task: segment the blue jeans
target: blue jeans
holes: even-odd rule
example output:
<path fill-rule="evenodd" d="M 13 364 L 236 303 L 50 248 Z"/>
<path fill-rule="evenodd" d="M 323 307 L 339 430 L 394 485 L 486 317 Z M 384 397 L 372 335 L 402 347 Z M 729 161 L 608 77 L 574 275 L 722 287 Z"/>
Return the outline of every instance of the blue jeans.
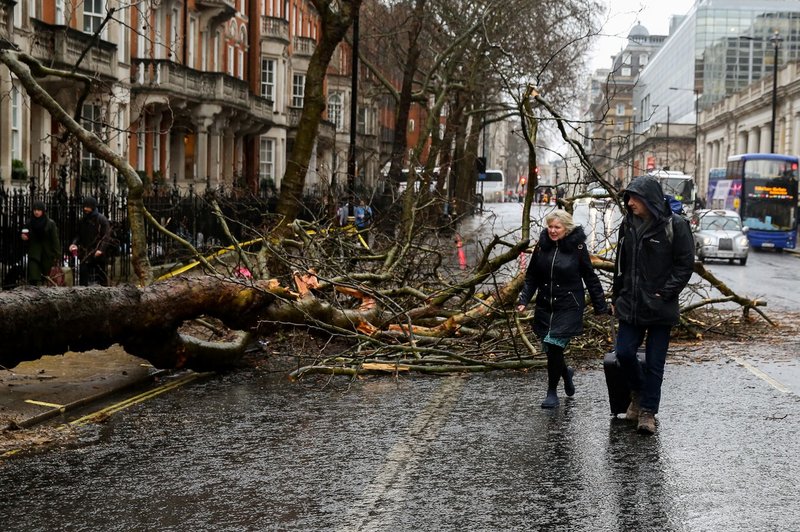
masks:
<path fill-rule="evenodd" d="M 641 409 L 657 413 L 659 408 L 666 357 L 670 339 L 671 326 L 665 325 L 637 326 L 620 320 L 616 342 L 616 353 L 621 368 L 632 391 L 639 393 Z M 646 366 L 643 371 L 637 359 L 637 351 L 645 339 Z"/>

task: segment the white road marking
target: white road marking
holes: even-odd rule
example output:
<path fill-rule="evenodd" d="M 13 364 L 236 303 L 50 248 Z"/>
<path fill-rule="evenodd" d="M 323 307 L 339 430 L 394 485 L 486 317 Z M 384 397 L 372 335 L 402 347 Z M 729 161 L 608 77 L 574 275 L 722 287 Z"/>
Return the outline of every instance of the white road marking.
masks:
<path fill-rule="evenodd" d="M 455 405 L 465 382 L 464 378 L 454 377 L 446 380 L 424 408 L 412 421 L 407 432 L 386 454 L 382 466 L 373 480 L 364 490 L 360 499 L 351 504 L 350 510 L 336 530 L 343 531 L 374 531 L 385 530 L 387 523 L 381 522 L 384 517 L 392 515 L 387 505 L 402 500 L 408 490 L 406 479 L 416 468 L 416 464 L 425 453 L 431 442 L 435 441 L 441 428 Z M 376 509 L 382 510 L 375 514 Z"/>
<path fill-rule="evenodd" d="M 738 357 L 731 357 L 735 362 L 745 368 L 757 377 L 765 381 L 774 388 L 783 393 L 792 393 L 791 389 L 761 370 L 751 364 L 745 360 Z"/>

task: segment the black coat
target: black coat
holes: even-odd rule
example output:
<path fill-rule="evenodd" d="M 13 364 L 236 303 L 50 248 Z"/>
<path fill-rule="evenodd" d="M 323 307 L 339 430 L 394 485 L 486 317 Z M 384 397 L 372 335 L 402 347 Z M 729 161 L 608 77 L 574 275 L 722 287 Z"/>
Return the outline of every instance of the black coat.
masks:
<path fill-rule="evenodd" d="M 112 237 L 110 224 L 107 218 L 95 208 L 89 213 L 84 215 L 80 221 L 78 229 L 78 235 L 73 241 L 79 248 L 79 256 L 82 261 L 91 261 L 95 259 L 94 255 L 97 250 L 101 251 L 104 255 L 108 254 L 111 244 Z"/>
<path fill-rule="evenodd" d="M 688 221 L 671 211 L 668 201 L 664 199 L 661 187 L 655 179 L 648 177 L 640 177 L 631 182 L 623 195 L 626 205 L 630 192 L 644 199 L 653 217 L 653 222 L 643 231 L 637 231 L 632 212 L 627 214 L 619 232 L 615 270 L 612 291 L 612 301 L 615 306 L 615 315 L 622 321 L 642 326 L 653 325 L 676 325 L 679 320 L 679 294 L 688 283 L 693 272 L 694 256 L 694 243 Z"/>
<path fill-rule="evenodd" d="M 553 337 L 568 338 L 581 334 L 583 330 L 583 315 L 585 307 L 585 285 L 588 290 L 595 312 L 599 314 L 608 312 L 601 283 L 592 266 L 586 243 L 586 236 L 581 226 L 577 226 L 570 234 L 557 241 L 551 240 L 546 230 L 542 232 L 538 243 L 532 255 L 526 273 L 525 284 L 520 294 L 519 303 L 526 306 L 536 292 L 533 330 L 538 337 L 543 338 L 548 334 Z"/>

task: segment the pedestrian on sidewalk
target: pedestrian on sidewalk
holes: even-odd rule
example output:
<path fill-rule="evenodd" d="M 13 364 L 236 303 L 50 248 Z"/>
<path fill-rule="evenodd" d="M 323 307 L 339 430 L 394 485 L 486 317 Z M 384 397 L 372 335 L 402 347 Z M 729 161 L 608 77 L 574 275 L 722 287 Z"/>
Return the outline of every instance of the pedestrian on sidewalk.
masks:
<path fill-rule="evenodd" d="M 82 207 L 84 215 L 79 224 L 78 233 L 69 248 L 72 253 L 77 253 L 80 260 L 79 283 L 82 287 L 92 284 L 98 284 L 102 286 L 108 286 L 108 253 L 111 243 L 111 228 L 108 219 L 98 211 L 96 199 L 90 196 L 83 198 Z"/>
<path fill-rule="evenodd" d="M 673 213 L 658 181 L 650 176 L 642 176 L 634 179 L 623 192 L 623 200 L 628 210 L 619 232 L 612 291 L 612 311 L 619 321 L 616 343 L 616 352 L 620 367 L 632 391 L 630 404 L 625 418 L 637 421 L 637 431 L 653 435 L 656 429 L 655 416 L 659 409 L 666 357 L 670 339 L 671 328 L 680 321 L 679 295 L 692 276 L 694 259 L 694 243 L 689 225 L 685 218 Z M 644 372 L 637 359 L 637 350 L 645 342 L 646 362 Z"/>
<path fill-rule="evenodd" d="M 559 405 L 557 386 L 563 377 L 565 394 L 570 397 L 576 392 L 573 380 L 574 369 L 565 364 L 564 352 L 571 338 L 583 333 L 583 318 L 587 288 L 595 314 L 609 314 L 609 309 L 604 298 L 604 291 L 598 277 L 593 268 L 586 244 L 586 236 L 582 227 L 574 223 L 572 215 L 563 210 L 555 210 L 545 217 L 546 228 L 541 234 L 532 254 L 527 268 L 524 286 L 520 294 L 516 311 L 523 312 L 534 294 L 536 294 L 533 327 L 533 331 L 540 340 L 547 357 L 548 387 L 541 408 L 554 408 Z"/>
<path fill-rule="evenodd" d="M 32 203 L 32 215 L 27 226 L 22 231 L 21 238 L 28 243 L 27 282 L 31 285 L 40 285 L 45 283 L 52 267 L 61 265 L 61 246 L 56 223 L 47 216 L 45 202 L 37 200 Z"/>

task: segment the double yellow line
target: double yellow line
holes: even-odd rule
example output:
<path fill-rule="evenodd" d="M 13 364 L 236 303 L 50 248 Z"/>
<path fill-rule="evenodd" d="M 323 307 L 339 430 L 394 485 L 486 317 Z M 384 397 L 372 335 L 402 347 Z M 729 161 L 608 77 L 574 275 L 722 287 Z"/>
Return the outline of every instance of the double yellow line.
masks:
<path fill-rule="evenodd" d="M 69 428 L 81 426 L 104 419 L 120 411 L 196 380 L 214 374 L 213 372 L 207 372 L 203 373 L 190 373 L 170 382 L 165 383 L 157 387 L 132 397 L 71 421 L 64 425 L 58 427 L 58 430 L 65 430 Z M 12 449 L 0 454 L 0 459 L 12 456 L 22 451 L 18 449 Z M 51 405 L 55 407 L 61 407 L 63 410 L 63 405 Z"/>
<path fill-rule="evenodd" d="M 132 406 L 189 383 L 199 378 L 214 374 L 210 372 L 205 373 L 191 373 L 183 376 L 175 380 L 161 385 L 148 391 L 130 398 L 69 422 L 66 426 L 79 426 L 99 420 Z"/>

